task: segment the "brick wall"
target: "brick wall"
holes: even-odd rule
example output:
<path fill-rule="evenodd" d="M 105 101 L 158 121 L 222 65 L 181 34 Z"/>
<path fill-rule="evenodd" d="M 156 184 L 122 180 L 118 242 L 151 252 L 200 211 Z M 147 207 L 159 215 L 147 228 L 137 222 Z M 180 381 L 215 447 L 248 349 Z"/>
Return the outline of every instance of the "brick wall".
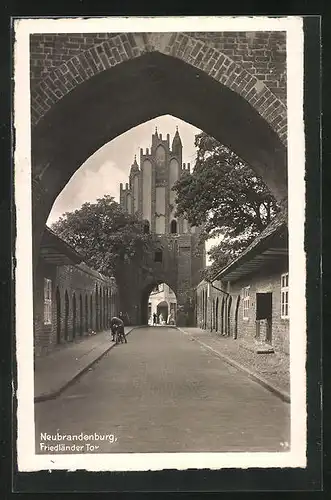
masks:
<path fill-rule="evenodd" d="M 42 259 L 40 259 L 38 265 L 35 276 L 34 297 L 33 295 L 34 305 L 34 350 L 36 355 L 44 354 L 49 351 L 56 342 L 54 338 L 54 325 L 56 325 L 56 309 L 52 306 L 52 325 L 44 325 L 44 278 L 49 278 L 52 282 L 52 298 L 55 298 L 56 267 L 45 263 Z"/>
<path fill-rule="evenodd" d="M 287 130 L 287 116 L 285 104 L 286 60 L 285 33 L 214 33 L 210 34 L 192 33 L 156 33 L 142 34 L 132 33 L 110 34 L 36 34 L 30 35 L 31 59 L 30 71 L 31 79 L 31 113 L 33 125 L 37 124 L 53 105 L 78 85 L 94 76 L 120 63 L 150 52 L 159 52 L 181 60 L 203 71 L 247 100 L 271 126 L 277 133 L 282 141 L 286 144 Z"/>
<path fill-rule="evenodd" d="M 238 338 L 243 339 L 253 339 L 256 334 L 256 293 L 272 292 L 272 345 L 278 350 L 289 353 L 289 319 L 281 319 L 281 274 L 288 271 L 288 263 L 285 261 L 270 269 L 265 270 L 253 276 L 254 278 L 246 278 L 231 284 L 231 294 L 236 298 L 240 295 L 240 304 L 238 314 Z M 250 304 L 248 314 L 248 319 L 243 319 L 243 303 L 242 288 L 250 285 Z M 235 308 L 232 308 L 231 315 L 231 334 L 233 334 L 233 327 L 235 323 Z"/>
<path fill-rule="evenodd" d="M 34 34 L 30 36 L 31 69 L 30 68 L 31 78 L 31 83 L 32 87 L 38 84 L 44 78 L 63 63 L 68 61 L 73 57 L 81 53 L 89 50 L 116 35 L 109 33 L 94 33 L 52 34 L 48 34 Z"/>
<path fill-rule="evenodd" d="M 79 265 L 56 266 L 47 264 L 40 258 L 37 269 L 34 296 L 34 349 L 37 356 L 46 354 L 59 345 L 87 335 L 89 330 L 100 331 L 109 327 L 110 318 L 118 312 L 118 295 L 117 288 L 111 280 L 90 269 L 83 263 Z M 52 280 L 52 320 L 51 325 L 44 325 L 44 277 Z"/>
<path fill-rule="evenodd" d="M 230 297 L 210 286 L 208 295 L 208 284 L 202 281 L 197 288 L 197 325 L 203 328 L 206 326 L 207 329 L 217 331 L 221 334 L 228 335 L 243 341 L 250 341 L 256 337 L 256 293 L 261 293 L 272 292 L 272 345 L 277 350 L 289 353 L 289 319 L 281 319 L 281 274 L 288 272 L 288 263 L 286 258 L 276 264 L 272 267 L 269 265 L 267 269 L 261 269 L 258 273 L 248 276 L 233 283 L 229 284 L 225 282 L 216 281 L 214 285 L 221 289 L 230 293 Z M 250 304 L 248 312 L 248 319 L 243 319 L 243 288 L 250 285 Z M 236 309 L 238 297 L 239 301 L 238 313 L 236 322 Z M 203 310 L 203 304 L 206 304 L 207 314 Z M 218 314 L 216 318 L 216 308 L 218 298 Z M 224 302 L 224 312 L 222 321 L 222 305 Z"/>
<path fill-rule="evenodd" d="M 185 33 L 195 39 L 202 40 L 217 49 L 247 70 L 258 79 L 264 82 L 268 88 L 285 103 L 286 95 L 286 34 L 282 32 L 215 32 L 211 33 L 199 32 Z M 75 33 L 73 34 L 34 34 L 30 36 L 31 64 L 31 83 L 33 87 L 64 62 L 68 61 L 82 52 L 89 51 L 107 40 L 117 36 L 113 33 Z"/>
<path fill-rule="evenodd" d="M 192 37 L 197 38 L 211 45 L 240 65 L 252 75 L 262 82 L 286 105 L 286 32 L 222 32 L 204 33 L 189 33 Z"/>

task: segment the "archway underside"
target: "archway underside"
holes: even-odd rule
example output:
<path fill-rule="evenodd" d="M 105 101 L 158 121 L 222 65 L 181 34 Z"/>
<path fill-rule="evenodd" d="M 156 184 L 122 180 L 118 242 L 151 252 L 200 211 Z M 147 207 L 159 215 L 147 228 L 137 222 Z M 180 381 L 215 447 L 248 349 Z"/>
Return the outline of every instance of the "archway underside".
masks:
<path fill-rule="evenodd" d="M 140 325 L 147 325 L 149 320 L 148 313 L 148 308 L 149 298 L 151 293 L 156 286 L 164 283 L 169 286 L 169 288 L 173 291 L 176 296 L 176 302 L 177 300 L 177 295 L 175 287 L 165 281 L 164 279 L 160 278 L 161 279 L 156 279 L 149 283 L 145 285 L 141 292 L 141 297 L 140 308 L 141 316 Z"/>
<path fill-rule="evenodd" d="M 160 115 L 171 114 L 205 131 L 230 148 L 251 166 L 256 173 L 261 176 L 279 201 L 287 200 L 286 149 L 278 136 L 252 106 L 242 97 L 199 70 L 180 60 L 158 53 L 149 53 L 116 66 L 95 76 L 80 85 L 58 102 L 32 130 L 32 158 L 34 185 L 34 223 L 43 228 L 54 201 L 71 177 L 87 158 L 103 145 L 131 128 Z"/>

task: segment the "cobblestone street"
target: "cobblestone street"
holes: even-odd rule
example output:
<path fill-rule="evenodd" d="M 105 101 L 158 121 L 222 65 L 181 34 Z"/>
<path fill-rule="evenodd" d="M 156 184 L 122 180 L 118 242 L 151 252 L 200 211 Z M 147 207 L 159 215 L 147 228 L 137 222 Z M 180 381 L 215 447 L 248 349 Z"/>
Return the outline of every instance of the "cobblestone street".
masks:
<path fill-rule="evenodd" d="M 184 330 L 194 338 L 217 350 L 234 361 L 238 362 L 245 368 L 255 371 L 263 377 L 269 382 L 283 391 L 290 392 L 290 359 L 288 355 L 280 351 L 270 354 L 258 354 L 252 350 L 245 348 L 240 341 L 235 340 L 231 337 L 222 335 L 216 332 L 212 332 L 208 330 L 203 330 L 199 328 L 192 328 L 186 327 Z"/>
<path fill-rule="evenodd" d="M 211 352 L 177 329 L 164 327 L 154 328 L 135 329 L 128 337 L 128 343 L 117 346 L 109 352 L 86 373 L 56 399 L 36 404 L 36 453 L 40 452 L 40 442 L 46 442 L 41 433 L 72 435 L 82 433 L 113 434 L 116 442 L 102 441 L 91 443 L 99 447 L 88 451 L 103 452 L 142 452 L 253 451 L 283 451 L 285 442 L 289 442 L 290 405 L 281 400 L 240 371 L 224 362 Z M 47 444 L 58 444 L 53 441 Z"/>

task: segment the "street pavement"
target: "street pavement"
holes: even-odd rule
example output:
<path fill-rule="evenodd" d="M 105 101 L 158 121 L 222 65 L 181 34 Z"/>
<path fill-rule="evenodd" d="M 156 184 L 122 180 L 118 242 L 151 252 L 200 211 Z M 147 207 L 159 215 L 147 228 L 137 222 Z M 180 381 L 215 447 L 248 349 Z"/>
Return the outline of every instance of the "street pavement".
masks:
<path fill-rule="evenodd" d="M 57 453 L 126 452 L 222 452 L 226 451 L 247 452 L 262 451 L 266 452 L 287 450 L 290 434 L 290 406 L 236 368 L 224 362 L 212 352 L 178 329 L 163 327 L 148 327 L 135 330 L 128 336 L 128 343 L 119 345 L 112 349 L 55 399 L 35 404 L 36 452 Z M 50 450 L 47 446 L 61 445 L 69 446 L 64 449 L 59 446 Z M 47 435 L 55 435 L 56 441 L 51 441 Z"/>

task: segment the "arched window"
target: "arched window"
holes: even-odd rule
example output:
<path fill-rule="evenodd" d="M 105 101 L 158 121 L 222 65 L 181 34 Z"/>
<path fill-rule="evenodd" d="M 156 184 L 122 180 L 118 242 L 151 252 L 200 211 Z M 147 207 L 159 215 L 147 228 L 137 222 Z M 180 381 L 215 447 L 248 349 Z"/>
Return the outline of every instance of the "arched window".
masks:
<path fill-rule="evenodd" d="M 176 234 L 177 232 L 177 222 L 175 219 L 171 221 L 170 230 L 170 231 L 172 234 Z"/>
<path fill-rule="evenodd" d="M 150 224 L 148 220 L 144 221 L 144 223 L 143 230 L 144 234 L 149 234 L 150 230 Z"/>

